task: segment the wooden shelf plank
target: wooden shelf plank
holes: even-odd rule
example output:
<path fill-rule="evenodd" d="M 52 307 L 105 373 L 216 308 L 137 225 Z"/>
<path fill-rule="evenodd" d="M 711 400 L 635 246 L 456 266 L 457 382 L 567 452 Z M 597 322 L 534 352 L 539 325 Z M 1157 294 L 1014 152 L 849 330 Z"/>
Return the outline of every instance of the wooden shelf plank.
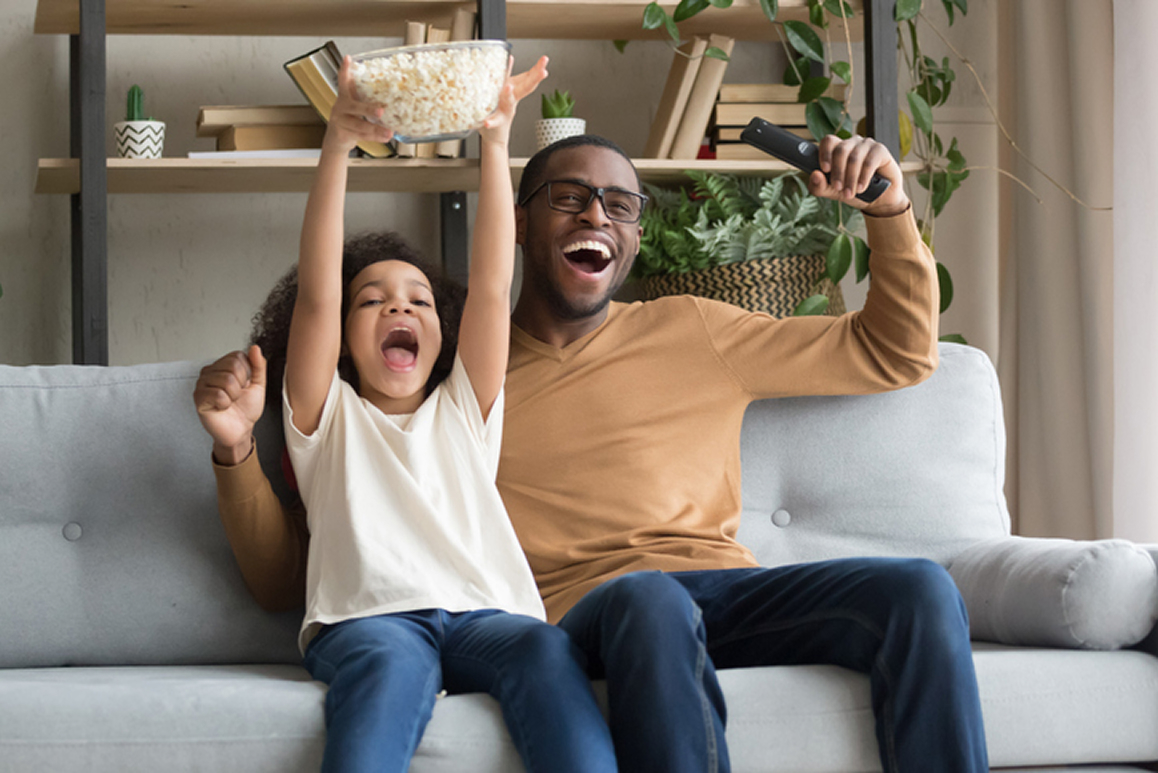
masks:
<path fill-rule="evenodd" d="M 448 26 L 458 7 L 474 8 L 475 3 L 458 0 L 331 0 L 322 3 L 317 0 L 106 0 L 106 30 L 110 34 L 252 35 L 388 37 L 402 37 L 406 19 Z M 641 19 L 647 0 L 507 0 L 507 37 L 518 39 L 662 39 L 664 32 L 642 30 Z M 730 9 L 709 8 L 682 25 L 685 34 L 716 32 L 742 40 L 778 40 L 774 26 L 766 22 L 757 0 L 736 0 Z M 38 0 L 34 28 L 37 34 L 76 34 L 78 30 L 78 0 Z M 779 20 L 807 20 L 807 0 L 781 0 Z M 864 37 L 860 15 L 849 26 L 854 41 Z M 833 41 L 843 41 L 845 32 L 837 25 L 829 32 Z M 851 4 L 859 13 L 863 0 L 852 0 Z M 671 14 L 675 2 L 662 4 Z"/>
<path fill-rule="evenodd" d="M 218 193 L 256 193 L 307 192 L 312 182 L 316 159 L 252 159 L 236 160 L 167 158 L 152 160 L 109 158 L 107 178 L 109 194 Z M 350 162 L 349 190 L 353 192 L 407 192 L 434 193 L 477 190 L 479 178 L 477 159 L 357 159 Z M 694 161 L 635 159 L 635 164 L 644 182 L 666 185 L 685 181 L 684 171 L 690 168 L 697 170 L 771 177 L 795 170 L 776 160 Z M 80 188 L 79 162 L 75 159 L 40 159 L 35 194 L 76 194 Z M 512 183 L 517 184 L 528 158 L 513 158 L 511 164 Z M 901 165 L 906 174 L 915 173 L 917 164 L 909 162 Z"/>

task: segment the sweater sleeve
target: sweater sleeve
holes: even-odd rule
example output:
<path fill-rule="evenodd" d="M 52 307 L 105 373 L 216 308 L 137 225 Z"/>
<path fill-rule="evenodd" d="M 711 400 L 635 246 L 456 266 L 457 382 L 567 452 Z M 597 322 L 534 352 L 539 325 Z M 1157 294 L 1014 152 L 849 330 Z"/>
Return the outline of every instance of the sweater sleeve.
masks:
<path fill-rule="evenodd" d="M 937 366 L 939 295 L 935 260 L 921 239 L 911 210 L 892 217 L 865 217 L 870 249 L 871 286 L 863 309 L 837 317 L 817 316 L 774 319 L 766 315 L 740 312 L 729 306 L 700 300 L 699 305 L 707 333 L 721 363 L 752 399 L 804 395 L 860 394 L 884 391 L 915 384 L 927 378 Z"/>
<path fill-rule="evenodd" d="M 227 536 L 247 586 L 259 604 L 268 611 L 275 612 L 299 608 L 304 605 L 306 569 L 309 538 L 304 509 L 299 498 L 290 506 L 285 506 L 272 489 L 262 469 L 255 449 L 241 464 L 227 466 L 213 463 L 217 484 L 219 513 Z"/>

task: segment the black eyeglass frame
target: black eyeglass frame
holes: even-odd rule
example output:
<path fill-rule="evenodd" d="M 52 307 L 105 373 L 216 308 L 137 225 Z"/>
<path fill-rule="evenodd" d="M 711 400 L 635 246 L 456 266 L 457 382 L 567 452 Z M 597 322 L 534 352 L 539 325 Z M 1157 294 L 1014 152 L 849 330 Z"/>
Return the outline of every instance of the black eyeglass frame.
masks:
<path fill-rule="evenodd" d="M 617 187 L 597 187 L 577 180 L 563 179 L 545 181 L 541 183 L 517 203 L 524 208 L 528 202 L 544 188 L 548 188 L 548 206 L 553 210 L 573 214 L 578 214 L 586 211 L 590 206 L 592 199 L 597 197 L 605 215 L 614 222 L 626 224 L 635 224 L 641 222 L 643 211 L 649 199 L 647 195 Z M 550 185 L 559 183 L 581 186 L 589 191 L 589 196 L 580 209 L 574 211 L 561 209 L 552 204 L 549 189 Z M 605 196 L 606 192 L 612 192 L 631 196 L 640 200 L 639 216 L 632 220 L 624 220 L 611 215 L 607 207 Z"/>

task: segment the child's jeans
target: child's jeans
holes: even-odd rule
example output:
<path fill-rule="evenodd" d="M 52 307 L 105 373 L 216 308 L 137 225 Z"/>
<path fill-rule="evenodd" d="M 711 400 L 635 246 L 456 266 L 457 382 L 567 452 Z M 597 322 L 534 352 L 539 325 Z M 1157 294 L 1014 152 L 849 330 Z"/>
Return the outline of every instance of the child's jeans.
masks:
<path fill-rule="evenodd" d="M 429 609 L 350 620 L 325 627 L 308 646 L 304 663 L 313 677 L 330 685 L 325 702 L 327 735 L 322 771 L 406 771 L 432 713 L 437 693 L 444 688 L 450 693 L 486 692 L 498 700 L 510 734 L 528 772 L 553 771 L 615 771 L 616 763 L 610 734 L 587 679 L 583 657 L 563 630 L 533 618 L 489 609 L 460 613 Z"/>

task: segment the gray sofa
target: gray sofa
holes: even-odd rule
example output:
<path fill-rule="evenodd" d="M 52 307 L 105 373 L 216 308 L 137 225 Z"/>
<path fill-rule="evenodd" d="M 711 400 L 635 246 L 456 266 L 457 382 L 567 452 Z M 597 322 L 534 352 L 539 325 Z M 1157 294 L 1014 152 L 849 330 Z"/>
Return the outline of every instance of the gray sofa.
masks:
<path fill-rule="evenodd" d="M 199 363 L 110 367 L 0 367 L 0 771 L 317 771 L 324 742 L 323 686 L 307 677 L 294 647 L 298 614 L 270 615 L 257 608 L 244 587 L 218 520 L 208 442 L 192 410 L 191 395 Z M 949 567 L 968 601 L 992 766 L 1004 769 L 1092 764 L 1095 771 L 1153 769 L 1158 757 L 1158 583 L 1152 550 L 1119 541 L 1086 543 L 1011 538 L 1003 494 L 1004 432 L 997 379 L 984 353 L 943 344 L 941 367 L 925 384 L 882 396 L 769 400 L 751 407 L 743 435 L 745 513 L 740 536 L 767 565 L 864 554 L 926 556 Z M 834 666 L 731 669 L 720 674 L 729 705 L 728 734 L 735 771 L 879 771 L 866 678 Z M 412 767 L 413 771 L 520 771 L 494 702 L 484 695 L 441 698 Z M 259 446 L 264 464 L 277 473 L 277 423 L 263 419 Z"/>

